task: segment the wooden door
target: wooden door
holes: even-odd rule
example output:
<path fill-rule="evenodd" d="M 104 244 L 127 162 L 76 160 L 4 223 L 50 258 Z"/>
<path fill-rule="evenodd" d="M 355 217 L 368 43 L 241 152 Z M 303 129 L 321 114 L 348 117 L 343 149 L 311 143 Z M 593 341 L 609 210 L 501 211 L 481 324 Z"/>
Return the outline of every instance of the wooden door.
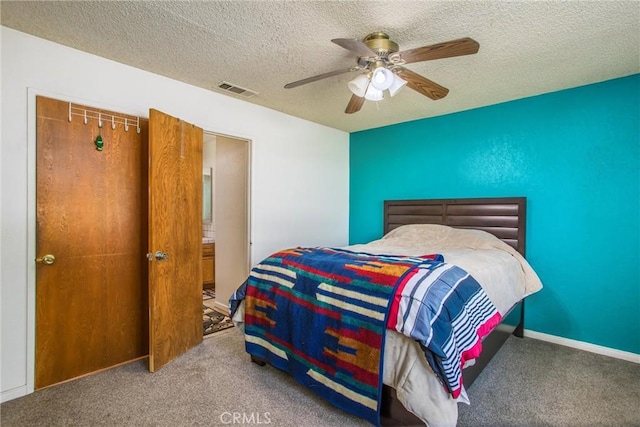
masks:
<path fill-rule="evenodd" d="M 36 189 L 36 275 L 35 388 L 40 388 L 145 356 L 148 352 L 146 231 L 147 213 L 147 155 L 146 151 L 147 123 L 142 119 L 139 134 L 133 124 L 127 132 L 121 124 L 111 129 L 111 116 L 120 114 L 74 104 L 74 111 L 90 111 L 86 125 L 83 117 L 74 115 L 69 122 L 70 103 L 37 96 Z M 104 142 L 103 151 L 98 151 L 94 143 L 98 134 L 98 117 L 92 113 L 101 113 L 104 123 L 100 131 Z M 52 255 L 56 258 L 50 265 L 42 261 L 51 261 L 44 255 Z"/>
<path fill-rule="evenodd" d="M 202 315 L 202 152 L 203 133 L 202 129 L 156 110 L 150 110 L 149 131 L 149 305 L 150 312 L 149 327 L 149 370 L 153 372 L 201 342 L 203 338 Z"/>

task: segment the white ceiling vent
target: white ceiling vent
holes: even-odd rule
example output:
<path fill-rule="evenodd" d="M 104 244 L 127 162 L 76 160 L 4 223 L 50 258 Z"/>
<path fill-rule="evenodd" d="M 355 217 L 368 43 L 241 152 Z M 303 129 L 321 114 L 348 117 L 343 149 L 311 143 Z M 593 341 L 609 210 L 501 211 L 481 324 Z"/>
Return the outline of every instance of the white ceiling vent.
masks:
<path fill-rule="evenodd" d="M 223 91 L 232 93 L 243 97 L 248 98 L 252 97 L 258 94 L 258 92 L 245 88 L 239 86 L 228 82 L 224 81 L 218 84 L 217 88 Z"/>

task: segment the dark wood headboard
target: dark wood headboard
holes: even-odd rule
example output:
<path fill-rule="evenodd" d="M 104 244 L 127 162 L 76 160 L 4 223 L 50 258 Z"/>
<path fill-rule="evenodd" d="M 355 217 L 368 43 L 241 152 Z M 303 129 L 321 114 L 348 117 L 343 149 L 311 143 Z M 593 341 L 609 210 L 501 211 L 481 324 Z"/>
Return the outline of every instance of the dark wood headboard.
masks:
<path fill-rule="evenodd" d="M 483 230 L 492 234 L 513 247 L 525 257 L 526 215 L 526 197 L 510 197 L 507 198 L 436 199 L 414 200 L 394 200 L 384 201 L 384 234 L 402 225 L 413 224 L 440 224 L 458 228 L 469 228 Z"/>

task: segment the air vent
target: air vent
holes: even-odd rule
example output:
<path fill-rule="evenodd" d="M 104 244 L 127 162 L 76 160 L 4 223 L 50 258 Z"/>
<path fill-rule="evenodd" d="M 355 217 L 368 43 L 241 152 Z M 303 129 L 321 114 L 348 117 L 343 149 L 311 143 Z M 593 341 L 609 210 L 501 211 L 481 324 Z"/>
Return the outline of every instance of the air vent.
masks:
<path fill-rule="evenodd" d="M 223 81 L 216 87 L 219 89 L 226 92 L 230 92 L 237 95 L 247 98 L 253 97 L 258 94 L 258 92 L 227 82 Z"/>

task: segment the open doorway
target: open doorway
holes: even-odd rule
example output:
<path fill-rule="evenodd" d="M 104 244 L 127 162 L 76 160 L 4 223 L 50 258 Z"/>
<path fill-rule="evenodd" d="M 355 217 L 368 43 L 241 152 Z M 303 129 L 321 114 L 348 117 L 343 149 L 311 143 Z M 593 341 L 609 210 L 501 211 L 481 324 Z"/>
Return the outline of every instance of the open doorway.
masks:
<path fill-rule="evenodd" d="M 204 335 L 208 335 L 231 326 L 231 322 L 228 316 L 227 302 L 230 296 L 248 275 L 250 267 L 250 220 L 250 140 L 205 131 L 203 137 L 203 324 Z"/>

